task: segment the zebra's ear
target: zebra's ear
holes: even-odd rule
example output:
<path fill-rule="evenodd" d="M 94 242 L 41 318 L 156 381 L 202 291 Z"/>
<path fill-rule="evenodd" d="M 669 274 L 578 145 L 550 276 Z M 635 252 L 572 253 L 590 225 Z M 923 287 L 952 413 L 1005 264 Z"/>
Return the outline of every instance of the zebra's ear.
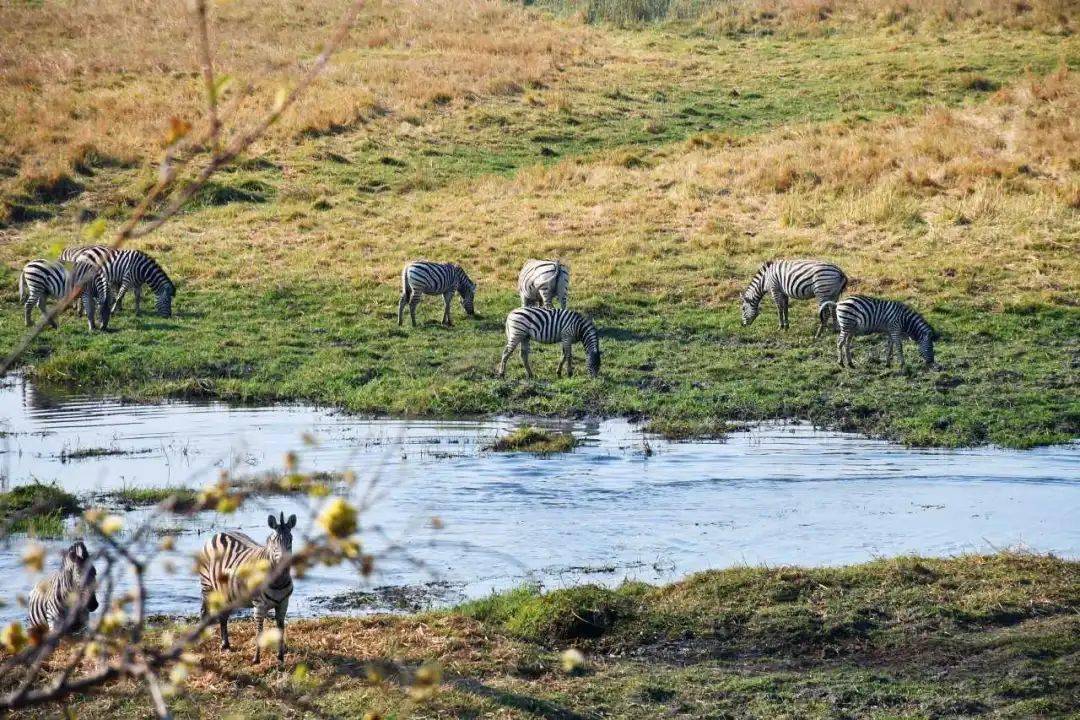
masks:
<path fill-rule="evenodd" d="M 286 522 L 285 527 L 291 530 L 296 526 L 297 518 L 295 514 L 291 514 Z"/>
<path fill-rule="evenodd" d="M 270 514 L 268 517 L 268 524 L 271 529 L 277 529 L 278 523 L 277 519 L 274 515 Z"/>

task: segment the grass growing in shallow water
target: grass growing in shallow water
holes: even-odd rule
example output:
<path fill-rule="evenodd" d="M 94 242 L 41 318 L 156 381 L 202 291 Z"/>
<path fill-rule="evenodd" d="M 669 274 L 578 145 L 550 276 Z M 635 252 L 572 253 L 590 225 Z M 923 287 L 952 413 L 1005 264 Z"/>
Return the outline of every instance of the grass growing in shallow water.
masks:
<path fill-rule="evenodd" d="M 60 537 L 63 533 L 63 519 L 81 511 L 77 498 L 56 486 L 36 483 L 18 486 L 7 492 L 0 493 L 0 535 L 11 533 L 27 533 L 40 537 Z"/>
<path fill-rule="evenodd" d="M 614 590 L 588 586 L 540 594 L 525 588 L 464 605 L 458 610 L 410 616 L 338 617 L 291 621 L 285 673 L 267 675 L 267 668 L 238 665 L 220 654 L 212 638 L 200 649 L 203 666 L 221 669 L 223 678 L 192 668 L 187 697 L 175 702 L 177 718 L 292 717 L 299 706 L 335 717 L 383 716 L 545 718 L 609 717 L 857 718 L 1067 718 L 1080 711 L 1075 669 L 1080 650 L 1080 564 L 1050 557 L 1005 554 L 947 559 L 901 558 L 841 568 L 741 568 L 700 573 L 665 588 L 632 583 Z M 146 698 L 123 682 L 71 703 L 80 717 L 108 713 L 117 720 L 146 716 Z M 420 664 L 433 661 L 443 666 L 443 683 L 432 699 L 416 706 L 407 687 Z M 584 651 L 585 665 L 574 673 L 565 671 L 560 657 L 569 646 Z M 233 624 L 236 642 L 251 643 L 251 620 Z"/>
<path fill-rule="evenodd" d="M 545 454 L 568 451 L 573 449 L 577 443 L 575 439 L 570 433 L 558 433 L 535 427 L 521 427 L 507 435 L 499 438 L 486 449 L 502 452 L 527 452 Z"/>

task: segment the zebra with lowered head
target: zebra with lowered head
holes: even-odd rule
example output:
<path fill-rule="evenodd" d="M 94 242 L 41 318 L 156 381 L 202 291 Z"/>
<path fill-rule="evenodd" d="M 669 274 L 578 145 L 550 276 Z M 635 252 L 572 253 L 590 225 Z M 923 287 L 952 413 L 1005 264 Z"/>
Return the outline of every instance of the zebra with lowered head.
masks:
<path fill-rule="evenodd" d="M 524 307 L 512 310 L 507 316 L 505 325 L 507 340 L 498 369 L 499 378 L 504 376 L 507 360 L 520 344 L 522 360 L 527 376 L 532 379 L 533 375 L 529 361 L 530 341 L 535 341 L 543 343 L 562 343 L 562 357 L 557 373 L 560 377 L 565 364 L 568 377 L 573 377 L 572 345 L 579 340 L 585 348 L 588 373 L 593 376 L 598 375 L 600 367 L 600 351 L 598 335 L 595 325 L 590 319 L 575 311 L 542 307 Z"/>
<path fill-rule="evenodd" d="M 290 568 L 280 570 L 282 564 L 288 561 L 292 548 L 292 531 L 296 524 L 296 516 L 291 514 L 287 521 L 281 512 L 278 518 L 269 514 L 268 523 L 273 532 L 262 546 L 240 531 L 228 531 L 215 534 L 204 546 L 198 557 L 197 565 L 200 577 L 202 594 L 202 612 L 204 617 L 212 611 L 207 597 L 215 591 L 228 604 L 235 602 L 249 591 L 248 580 L 261 569 L 268 578 L 278 573 L 269 585 L 253 595 L 250 600 L 256 624 L 256 641 L 262 633 L 266 616 L 273 608 L 277 628 L 281 634 L 278 646 L 278 661 L 283 662 L 285 650 L 285 619 L 293 586 Z M 228 621 L 230 613 L 224 612 L 219 619 L 221 650 L 231 649 L 228 636 Z M 260 662 L 261 650 L 257 641 L 254 663 Z"/>
<path fill-rule="evenodd" d="M 836 317 L 840 332 L 837 343 L 838 361 L 841 366 L 854 367 L 851 356 L 852 341 L 856 335 L 883 334 L 887 335 L 887 349 L 886 366 L 891 365 L 894 346 L 899 357 L 900 367 L 904 366 L 902 343 L 905 336 L 914 340 L 928 368 L 934 365 L 934 345 L 935 333 L 927 321 L 916 311 L 902 302 L 857 295 L 846 298 L 838 303 L 829 302 L 823 303 L 819 312 L 823 315 L 830 312 Z"/>
<path fill-rule="evenodd" d="M 447 326 L 451 326 L 450 305 L 455 292 L 460 295 L 462 305 L 467 315 L 474 316 L 474 301 L 476 285 L 461 267 L 452 263 L 437 263 L 426 261 L 413 261 L 404 266 L 401 276 L 402 292 L 398 306 L 398 325 L 402 326 L 404 309 L 408 303 L 412 327 L 416 326 L 415 311 L 424 294 L 433 295 L 442 295 L 444 300 L 444 312 L 442 322 Z"/>
<path fill-rule="evenodd" d="M 563 310 L 567 308 L 567 295 L 569 283 L 569 268 L 558 260 L 544 260 L 530 259 L 525 262 L 519 274 L 518 291 L 523 307 L 538 305 L 553 307 L 553 301 L 557 298 Z"/>
<path fill-rule="evenodd" d="M 102 270 L 92 263 L 79 261 L 68 263 L 38 259 L 31 261 L 24 266 L 19 279 L 19 298 L 24 307 L 24 318 L 26 326 L 31 326 L 32 309 L 36 305 L 43 316 L 48 317 L 48 298 L 60 300 L 75 292 L 88 318 L 88 325 L 91 332 L 98 328 L 95 319 L 96 311 L 100 316 L 101 329 L 106 330 L 109 323 L 111 294 L 107 280 Z M 55 318 L 50 318 L 49 323 L 54 329 L 58 326 Z"/>
<path fill-rule="evenodd" d="M 119 250 L 102 245 L 68 247 L 60 255 L 61 260 L 69 259 L 92 263 L 102 268 L 115 298 L 112 309 L 114 313 L 121 310 L 124 296 L 130 290 L 134 292 L 136 317 L 140 314 L 142 286 L 147 285 L 156 295 L 155 309 L 159 316 L 170 317 L 172 313 L 172 302 L 176 291 L 175 286 L 167 274 L 154 259 L 142 251 L 129 249 Z"/>
<path fill-rule="evenodd" d="M 836 302 L 847 285 L 848 280 L 844 272 L 835 264 L 812 260 L 771 260 L 764 263 L 755 274 L 742 296 L 742 325 L 749 326 L 759 314 L 761 300 L 766 293 L 771 294 L 777 307 L 780 328 L 786 330 L 788 326 L 788 309 L 789 299 L 817 299 L 819 306 L 828 301 Z M 819 312 L 820 322 L 814 337 L 819 337 L 826 326 L 826 321 L 830 319 L 835 322 L 835 317 L 827 318 Z"/>
<path fill-rule="evenodd" d="M 87 625 L 90 613 L 98 610 L 98 602 L 95 590 L 96 572 L 86 545 L 80 540 L 71 545 L 64 553 L 59 570 L 36 584 L 28 598 L 29 626 L 34 627 L 45 627 L 51 632 L 59 630 L 65 633 L 78 631 Z"/>

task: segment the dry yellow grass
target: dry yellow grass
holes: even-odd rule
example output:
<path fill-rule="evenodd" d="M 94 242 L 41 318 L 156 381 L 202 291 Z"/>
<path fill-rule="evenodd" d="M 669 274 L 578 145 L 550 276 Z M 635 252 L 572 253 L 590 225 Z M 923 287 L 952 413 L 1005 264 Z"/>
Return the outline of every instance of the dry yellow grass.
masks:
<path fill-rule="evenodd" d="M 51 183 L 77 167 L 116 163 L 138 163 L 159 147 L 171 115 L 197 120 L 202 100 L 189 19 L 180 0 L 85 0 L 78 2 L 0 3 L 4 39 L 0 46 L 0 195 L 16 190 L 15 184 Z M 377 2 L 367 6 L 350 38 L 313 92 L 273 130 L 271 140 L 329 132 L 366 121 L 391 110 L 403 116 L 425 106 L 458 102 L 479 96 L 513 92 L 547 77 L 557 65 L 583 52 L 586 29 L 560 25 L 498 0 L 426 0 L 422 2 Z M 249 82 L 255 86 L 252 97 L 235 108 L 230 120 L 241 125 L 268 106 L 276 89 L 295 80 L 318 51 L 318 45 L 347 4 L 346 0 L 316 0 L 305 2 L 236 0 L 212 4 L 212 38 L 219 72 L 235 78 L 232 94 Z"/>

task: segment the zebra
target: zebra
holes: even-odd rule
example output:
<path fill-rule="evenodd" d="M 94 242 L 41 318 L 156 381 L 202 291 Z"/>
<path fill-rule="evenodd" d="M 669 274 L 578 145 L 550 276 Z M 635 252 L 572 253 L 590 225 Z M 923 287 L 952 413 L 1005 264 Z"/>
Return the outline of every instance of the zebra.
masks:
<path fill-rule="evenodd" d="M 529 362 L 529 345 L 532 340 L 543 343 L 562 343 L 562 357 L 557 374 L 561 376 L 564 364 L 567 369 L 567 377 L 573 376 L 572 344 L 580 340 L 586 351 L 588 372 L 593 376 L 598 376 L 600 365 L 600 350 L 597 329 L 592 321 L 576 311 L 542 307 L 525 307 L 512 310 L 507 316 L 505 325 L 507 340 L 498 369 L 498 377 L 504 377 L 507 359 L 520 344 L 522 361 L 528 378 L 532 378 L 533 374 Z"/>
<path fill-rule="evenodd" d="M 97 610 L 99 606 L 95 590 L 96 572 L 86 545 L 81 540 L 75 542 L 64 552 L 59 570 L 35 585 L 28 598 L 29 626 L 46 628 L 50 631 L 75 632 L 85 627 L 89 619 L 89 614 Z"/>
<path fill-rule="evenodd" d="M 455 291 L 460 295 L 463 308 L 468 316 L 474 316 L 474 301 L 476 285 L 461 267 L 452 263 L 437 263 L 426 261 L 414 261 L 405 265 L 401 274 L 402 292 L 398 305 L 398 327 L 403 324 L 404 307 L 408 303 L 412 326 L 416 327 L 415 310 L 424 294 L 435 295 L 442 294 L 444 301 L 444 311 L 442 323 L 451 327 L 450 304 Z"/>
<path fill-rule="evenodd" d="M 101 329 L 107 330 L 111 310 L 110 306 L 111 292 L 105 275 L 98 267 L 88 262 L 64 263 L 38 259 L 27 262 L 19 277 L 19 298 L 24 307 L 24 320 L 27 327 L 31 325 L 32 308 L 36 305 L 44 317 L 48 317 L 47 299 L 51 297 L 60 300 L 73 293 L 81 297 L 81 303 L 88 319 L 88 325 L 91 332 L 97 329 L 94 310 L 99 309 Z M 48 320 L 53 329 L 58 327 L 55 317 Z"/>
<path fill-rule="evenodd" d="M 851 348 L 854 336 L 880 333 L 888 335 L 886 365 L 891 365 L 894 346 L 899 357 L 900 366 L 904 367 L 902 344 L 905 335 L 916 342 L 927 367 L 933 367 L 935 332 L 926 320 L 916 311 L 902 302 L 858 295 L 848 297 L 838 303 L 830 301 L 823 303 L 819 311 L 822 317 L 829 312 L 837 319 L 840 334 L 837 343 L 838 361 L 841 366 L 854 367 L 851 356 Z"/>
<path fill-rule="evenodd" d="M 215 534 L 203 547 L 197 562 L 201 582 L 203 618 L 211 612 L 207 598 L 211 592 L 219 591 L 227 603 L 232 603 L 247 591 L 247 575 L 241 568 L 253 569 L 264 563 L 269 574 L 287 561 L 292 549 L 292 530 L 296 524 L 296 515 L 290 515 L 287 521 L 281 512 L 280 517 L 268 516 L 268 525 L 274 531 L 261 546 L 243 532 L 228 531 Z M 284 661 L 285 646 L 284 641 L 285 619 L 293 586 L 291 571 L 286 568 L 270 585 L 251 598 L 256 626 L 256 640 L 262 634 L 264 621 L 269 611 L 273 607 L 277 627 L 281 634 L 278 650 L 278 662 Z M 230 612 L 223 612 L 219 619 L 222 651 L 231 649 L 228 636 L 228 621 Z M 257 642 L 253 663 L 260 662 L 261 650 Z"/>
<path fill-rule="evenodd" d="M 103 269 L 115 299 L 111 312 L 121 311 L 124 296 L 130 289 L 135 293 L 135 316 L 140 314 L 142 286 L 147 284 L 156 295 L 156 313 L 162 317 L 170 317 L 172 313 L 172 301 L 175 295 L 175 285 L 157 262 L 143 251 L 129 249 L 121 250 L 102 245 L 76 246 L 66 248 L 61 254 L 61 260 L 72 259 L 93 263 Z"/>
<path fill-rule="evenodd" d="M 818 299 L 819 306 L 827 301 L 836 302 L 847 285 L 848 279 L 843 271 L 835 264 L 812 260 L 771 260 L 765 262 L 755 274 L 742 296 L 742 326 L 749 326 L 758 315 L 761 299 L 770 292 L 776 304 L 779 317 L 779 328 L 788 330 L 788 299 Z M 819 312 L 820 323 L 815 334 L 816 339 L 825 328 L 827 317 Z M 835 325 L 835 315 L 832 320 Z"/>
<path fill-rule="evenodd" d="M 538 304 L 548 307 L 553 307 L 553 300 L 558 299 L 563 310 L 567 309 L 567 294 L 569 283 L 569 268 L 558 260 L 544 260 L 528 259 L 519 273 L 518 290 L 523 308 Z"/>

